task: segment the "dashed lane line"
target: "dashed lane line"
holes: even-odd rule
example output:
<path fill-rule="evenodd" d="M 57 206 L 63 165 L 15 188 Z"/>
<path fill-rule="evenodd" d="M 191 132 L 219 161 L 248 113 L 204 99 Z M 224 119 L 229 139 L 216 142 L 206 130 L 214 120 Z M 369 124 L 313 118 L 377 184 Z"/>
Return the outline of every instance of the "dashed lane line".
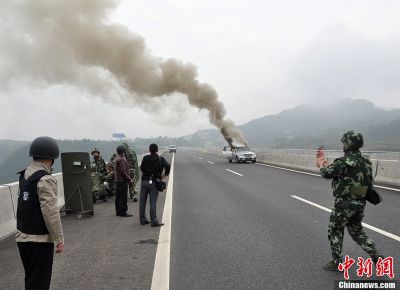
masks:
<path fill-rule="evenodd" d="M 321 175 L 319 174 L 312 173 L 298 170 L 290 169 L 282 167 L 276 166 L 260 163 L 256 163 L 257 165 L 274 168 L 287 171 L 304 174 L 319 177 L 321 177 Z M 400 189 L 388 187 L 384 186 L 374 185 L 375 187 L 384 189 L 394 191 L 400 192 Z"/>
<path fill-rule="evenodd" d="M 364 227 L 381 234 L 385 236 L 400 242 L 400 236 L 398 236 L 394 234 L 388 232 L 373 226 L 366 223 L 362 223 L 362 224 Z M 331 211 L 330 209 L 315 203 L 295 195 L 290 195 L 294 198 L 303 202 L 311 205 L 318 208 L 328 212 L 332 212 Z"/>
<path fill-rule="evenodd" d="M 167 189 L 162 221 L 165 225 L 160 228 L 160 230 L 157 249 L 152 279 L 151 290 L 169 290 L 170 274 L 170 253 L 171 231 L 172 202 L 173 198 L 174 165 L 175 154 L 173 154 L 171 165 L 171 168 L 169 176 L 168 187 Z"/>
<path fill-rule="evenodd" d="M 209 163 L 213 165 L 215 165 L 215 163 L 210 161 L 206 161 Z"/>
<path fill-rule="evenodd" d="M 243 175 L 239 173 L 229 169 L 225 169 L 228 171 L 239 176 L 243 176 Z"/>

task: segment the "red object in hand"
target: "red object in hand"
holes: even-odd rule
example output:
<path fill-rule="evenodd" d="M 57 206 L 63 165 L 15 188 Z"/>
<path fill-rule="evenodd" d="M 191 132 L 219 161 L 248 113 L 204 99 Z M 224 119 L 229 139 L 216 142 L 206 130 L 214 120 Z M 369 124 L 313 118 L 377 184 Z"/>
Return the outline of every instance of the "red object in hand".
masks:
<path fill-rule="evenodd" d="M 323 150 L 324 148 L 324 146 L 322 146 L 318 148 L 317 153 L 317 166 L 318 168 L 326 166 L 327 163 L 325 159 L 325 154 Z"/>

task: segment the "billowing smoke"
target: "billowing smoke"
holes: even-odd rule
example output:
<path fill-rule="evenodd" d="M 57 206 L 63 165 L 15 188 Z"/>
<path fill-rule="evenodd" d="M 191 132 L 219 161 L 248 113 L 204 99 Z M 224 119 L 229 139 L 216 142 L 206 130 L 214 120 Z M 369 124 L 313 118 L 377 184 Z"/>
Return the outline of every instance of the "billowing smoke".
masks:
<path fill-rule="evenodd" d="M 200 109 L 208 109 L 210 122 L 217 127 L 229 143 L 233 140 L 240 143 L 247 143 L 232 121 L 225 118 L 226 112 L 223 104 L 218 100 L 218 96 L 214 88 L 197 80 L 197 70 L 195 66 L 175 59 L 163 59 L 151 55 L 143 37 L 133 33 L 123 26 L 110 22 L 108 17 L 111 10 L 117 5 L 114 0 L 16 0 L 3 2 L 0 14 L 0 40 L 2 44 L 0 52 L 7 57 L 0 61 L 0 81 L 2 85 L 14 84 L 23 82 L 43 86 L 58 84 L 67 84 L 83 88 L 109 102 L 118 103 L 122 101 L 130 105 L 146 104 L 151 98 L 180 93 L 186 95 L 190 104 Z"/>

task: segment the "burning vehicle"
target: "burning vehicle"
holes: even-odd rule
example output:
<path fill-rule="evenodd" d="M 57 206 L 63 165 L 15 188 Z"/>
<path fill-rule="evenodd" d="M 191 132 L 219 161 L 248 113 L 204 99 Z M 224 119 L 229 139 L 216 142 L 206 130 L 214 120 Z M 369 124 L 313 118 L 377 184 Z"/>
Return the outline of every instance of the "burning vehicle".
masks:
<path fill-rule="evenodd" d="M 231 164 L 234 160 L 234 162 L 239 163 L 244 162 L 248 162 L 256 163 L 256 153 L 255 153 L 246 145 L 233 145 L 231 146 L 225 146 L 222 151 L 224 156 L 225 156 Z"/>

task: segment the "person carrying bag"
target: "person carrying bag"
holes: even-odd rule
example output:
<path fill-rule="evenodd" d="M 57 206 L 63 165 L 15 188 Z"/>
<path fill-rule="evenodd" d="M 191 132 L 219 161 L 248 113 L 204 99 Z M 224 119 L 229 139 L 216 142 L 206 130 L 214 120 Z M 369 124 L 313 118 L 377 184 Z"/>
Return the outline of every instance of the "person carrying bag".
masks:
<path fill-rule="evenodd" d="M 140 215 L 140 221 L 141 225 L 145 225 L 151 223 L 151 227 L 158 227 L 164 225 L 158 221 L 156 213 L 156 205 L 158 197 L 159 192 L 163 192 L 166 187 L 166 184 L 163 180 L 164 177 L 168 176 L 171 168 L 170 164 L 162 157 L 158 155 L 158 146 L 155 144 L 151 144 L 149 147 L 150 155 L 146 155 L 143 159 L 140 168 L 142 172 L 141 184 L 140 197 L 139 209 Z M 147 218 L 145 214 L 145 210 L 148 196 L 150 196 L 150 223 Z"/>

